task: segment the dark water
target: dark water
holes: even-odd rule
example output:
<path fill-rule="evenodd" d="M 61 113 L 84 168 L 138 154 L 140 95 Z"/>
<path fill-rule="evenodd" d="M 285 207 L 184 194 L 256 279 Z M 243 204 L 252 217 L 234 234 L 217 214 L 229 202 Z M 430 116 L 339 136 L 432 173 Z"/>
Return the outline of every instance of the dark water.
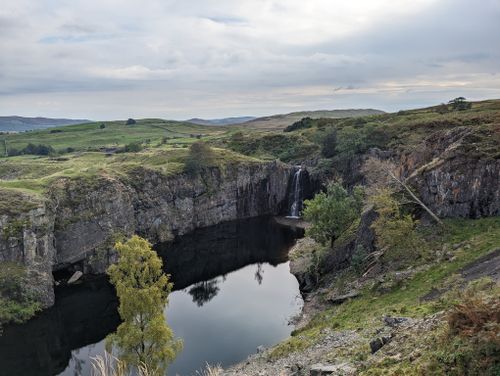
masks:
<path fill-rule="evenodd" d="M 276 224 L 269 217 L 228 223 L 199 230 L 172 243 L 156 246 L 157 250 L 164 260 L 165 270 L 172 275 L 175 290 L 170 296 L 169 305 L 165 311 L 167 321 L 177 336 L 184 340 L 184 349 L 169 369 L 169 375 L 192 375 L 207 362 L 226 366 L 244 359 L 260 345 L 269 346 L 287 337 L 292 329 L 287 321 L 300 310 L 301 303 L 297 281 L 289 272 L 287 253 L 298 235 L 294 230 Z M 104 353 L 104 336 L 114 331 L 119 324 L 116 296 L 112 287 L 104 277 L 98 277 L 76 286 L 61 288 L 56 291 L 56 305 L 25 324 L 6 327 L 0 339 L 0 375 L 90 375 L 90 357 Z"/>

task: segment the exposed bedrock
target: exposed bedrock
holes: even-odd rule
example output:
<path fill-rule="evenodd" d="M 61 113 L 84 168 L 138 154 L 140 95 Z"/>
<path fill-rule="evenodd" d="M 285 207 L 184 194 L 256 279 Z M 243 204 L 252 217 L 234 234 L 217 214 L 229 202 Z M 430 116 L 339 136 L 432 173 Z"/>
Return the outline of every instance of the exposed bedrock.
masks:
<path fill-rule="evenodd" d="M 422 201 L 428 206 L 440 217 L 452 217 L 475 218 L 500 215 L 500 161 L 498 152 L 492 153 L 484 148 L 481 144 L 475 142 L 475 129 L 463 126 L 448 130 L 436 131 L 412 148 L 381 150 L 375 148 L 370 150 L 366 153 L 353 156 L 339 165 L 334 165 L 328 176 L 320 176 L 323 183 L 330 178 L 341 178 L 345 184 L 352 187 L 357 184 L 365 184 L 365 179 L 361 169 L 366 158 L 372 157 L 382 160 L 389 160 L 397 166 L 397 174 L 408 182 Z"/>
<path fill-rule="evenodd" d="M 498 155 L 489 153 L 481 148 L 481 144 L 475 142 L 474 130 L 468 127 L 458 127 L 451 130 L 437 132 L 431 135 L 415 150 L 399 155 L 399 162 L 402 176 L 407 177 L 421 199 L 425 203 L 440 217 L 455 217 L 476 218 L 488 216 L 495 216 L 500 214 L 500 162 Z"/>
<path fill-rule="evenodd" d="M 156 171 L 138 168 L 124 177 L 101 176 L 90 179 L 62 179 L 53 184 L 47 200 L 36 203 L 38 207 L 21 213 L 0 215 L 0 261 L 15 261 L 25 265 L 45 307 L 52 305 L 54 301 L 52 272 L 70 267 L 80 269 L 86 273 L 102 273 L 116 257 L 110 250 L 115 241 L 121 237 L 137 233 L 147 238 L 153 243 L 165 241 L 199 228 L 237 219 L 277 214 L 286 209 L 288 183 L 292 168 L 280 162 L 268 162 L 226 166 L 225 168 L 210 168 L 195 176 L 183 174 L 166 176 Z"/>

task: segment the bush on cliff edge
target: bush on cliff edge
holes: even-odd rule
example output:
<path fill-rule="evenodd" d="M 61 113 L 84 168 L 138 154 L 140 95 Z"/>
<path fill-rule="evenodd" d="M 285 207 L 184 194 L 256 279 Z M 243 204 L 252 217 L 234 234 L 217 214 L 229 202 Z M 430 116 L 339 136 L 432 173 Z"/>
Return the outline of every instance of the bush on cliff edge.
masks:
<path fill-rule="evenodd" d="M 40 305 L 37 301 L 35 294 L 29 287 L 27 271 L 22 265 L 10 262 L 2 262 L 0 265 L 0 332 L 2 325 L 12 322 L 20 323 L 29 319 L 40 309 Z"/>

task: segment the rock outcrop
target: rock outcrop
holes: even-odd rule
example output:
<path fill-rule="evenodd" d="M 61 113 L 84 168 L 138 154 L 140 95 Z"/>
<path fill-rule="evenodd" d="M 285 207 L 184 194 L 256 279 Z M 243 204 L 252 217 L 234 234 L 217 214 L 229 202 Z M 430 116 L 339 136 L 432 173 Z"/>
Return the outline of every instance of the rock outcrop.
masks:
<path fill-rule="evenodd" d="M 117 258 L 110 250 L 117 239 L 137 233 L 155 243 L 165 241 L 193 230 L 227 221 L 264 215 L 278 214 L 286 206 L 287 185 L 291 171 L 290 167 L 279 162 L 228 165 L 224 168 L 210 168 L 195 176 L 184 174 L 166 176 L 156 171 L 138 168 L 123 177 L 96 176 L 91 179 L 60 179 L 51 186 L 47 199 L 37 202 L 34 209 L 21 213 L 0 215 L 0 261 L 14 261 L 24 264 L 33 278 L 33 286 L 40 294 L 43 306 L 48 307 L 54 303 L 52 271 L 69 268 L 87 273 L 101 273 Z"/>
<path fill-rule="evenodd" d="M 498 146 L 494 143 L 493 135 L 485 135 L 483 131 L 467 126 L 461 126 L 453 128 L 435 131 L 422 141 L 410 148 L 406 146 L 403 150 L 396 147 L 385 150 L 373 148 L 362 154 L 357 154 L 339 164 L 333 166 L 328 176 L 321 176 L 323 181 L 333 178 L 341 178 L 348 187 L 366 183 L 362 168 L 365 161 L 369 158 L 388 160 L 397 167 L 396 174 L 412 186 L 417 195 L 434 213 L 443 218 L 450 217 L 475 218 L 500 215 L 500 161 L 498 153 Z M 490 145 L 485 145 L 484 137 L 491 138 Z"/>
<path fill-rule="evenodd" d="M 426 168 L 416 177 L 412 177 L 411 182 L 416 188 L 420 198 L 440 217 L 454 217 L 475 218 L 500 215 L 500 160 L 480 159 L 465 157 L 455 157 L 439 161 L 431 168 Z"/>
<path fill-rule="evenodd" d="M 26 267 L 31 284 L 30 288 L 36 295 L 43 306 L 47 307 L 53 304 L 54 298 L 52 268 L 56 258 L 56 253 L 54 245 L 54 235 L 53 231 L 55 215 L 49 203 L 40 199 L 34 203 L 37 207 L 22 211 L 14 216 L 12 213 L 0 215 L 0 262 L 14 262 L 22 264 Z"/>
<path fill-rule="evenodd" d="M 497 155 L 493 155 L 487 150 L 481 150 L 482 143 L 476 142 L 477 131 L 469 127 L 457 127 L 452 129 L 435 132 L 422 142 L 416 150 L 399 154 L 396 159 L 400 168 L 399 172 L 415 189 L 421 200 L 433 210 L 439 217 L 452 217 L 475 218 L 500 215 L 500 161 Z"/>

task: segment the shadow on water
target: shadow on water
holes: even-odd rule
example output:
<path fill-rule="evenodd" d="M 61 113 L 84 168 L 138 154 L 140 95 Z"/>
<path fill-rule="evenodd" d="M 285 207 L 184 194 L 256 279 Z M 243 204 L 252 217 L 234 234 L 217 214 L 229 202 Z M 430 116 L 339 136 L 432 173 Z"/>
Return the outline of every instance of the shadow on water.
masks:
<path fill-rule="evenodd" d="M 269 275 L 268 283 L 276 285 L 278 281 L 272 280 L 270 271 L 266 271 L 264 265 L 276 266 L 287 261 L 288 251 L 297 237 L 302 236 L 301 230 L 296 230 L 276 224 L 272 218 L 257 218 L 248 220 L 235 221 L 197 230 L 170 243 L 160 244 L 155 247 L 159 255 L 164 259 L 165 269 L 171 276 L 176 292 L 172 294 L 167 314 L 174 322 L 172 326 L 177 336 L 194 336 L 186 331 L 186 319 L 201 320 L 195 314 L 211 315 L 211 319 L 217 316 L 217 312 L 202 311 L 207 304 L 219 294 L 221 302 L 229 299 L 225 304 L 237 304 L 229 290 L 244 288 L 232 272 L 253 264 L 252 268 L 239 276 L 250 273 L 255 285 L 261 285 Z M 0 375 L 85 375 L 90 373 L 88 357 L 102 352 L 102 340 L 110 333 L 115 331 L 120 321 L 117 310 L 118 303 L 114 290 L 104 276 L 91 278 L 80 285 L 56 288 L 56 304 L 25 324 L 8 326 L 0 338 Z M 193 362 L 197 355 L 181 354 L 184 359 L 177 363 Z M 240 359 L 243 351 L 249 351 L 245 348 L 231 358 L 225 359 L 226 364 Z M 225 277 L 230 274 L 234 281 L 225 282 Z M 212 304 L 213 311 L 222 307 Z M 188 297 L 190 302 L 189 307 L 185 301 Z M 187 344 L 184 352 L 190 352 Z"/>

